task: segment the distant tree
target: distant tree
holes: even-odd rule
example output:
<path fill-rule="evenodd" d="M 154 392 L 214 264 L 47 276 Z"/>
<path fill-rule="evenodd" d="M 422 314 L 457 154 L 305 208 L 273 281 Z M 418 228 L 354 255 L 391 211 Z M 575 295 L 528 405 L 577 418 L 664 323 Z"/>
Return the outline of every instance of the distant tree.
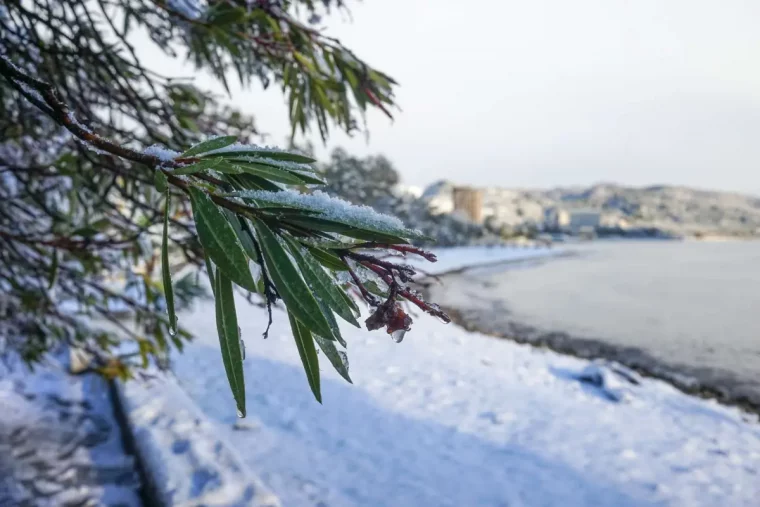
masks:
<path fill-rule="evenodd" d="M 198 294 L 193 268 L 205 265 L 211 281 L 224 366 L 240 413 L 245 413 L 242 359 L 233 290 L 263 299 L 269 307 L 283 300 L 311 390 L 320 399 L 317 345 L 339 373 L 349 380 L 336 315 L 357 326 L 357 306 L 349 295 L 353 289 L 375 309 L 366 326 L 396 332 L 409 328 L 411 321 L 398 304 L 402 299 L 446 320 L 446 316 L 405 286 L 414 270 L 371 254 L 391 250 L 435 258 L 407 244 L 416 235 L 393 218 L 373 215 L 315 193 L 305 196 L 299 192 L 325 183 L 309 156 L 250 144 L 255 132 L 252 120 L 186 80 L 173 80 L 143 66 L 131 42 L 137 36 L 149 36 L 157 50 L 173 57 L 183 54 L 197 69 L 209 71 L 225 88 L 233 75 L 246 87 L 257 79 L 265 87 L 274 84 L 285 93 L 293 133 L 316 126 L 323 139 L 334 126 L 352 133 L 369 106 L 391 114 L 395 82 L 313 25 L 329 9 L 344 8 L 343 0 L 82 0 L 38 1 L 12 0 L 0 6 L 0 263 L 0 347 L 33 363 L 62 341 L 91 351 L 104 374 L 130 376 L 129 367 L 165 355 L 172 346 L 180 349 L 191 334 L 177 322 L 176 312 Z M 109 357 L 112 347 L 127 336 L 137 344 L 139 362 Z M 118 334 L 97 322 L 109 322 Z"/>
<path fill-rule="evenodd" d="M 324 173 L 328 182 L 326 188 L 328 192 L 342 197 L 356 204 L 363 204 L 375 206 L 381 201 L 392 198 L 392 188 L 400 182 L 398 173 L 391 162 L 383 155 L 372 156 L 361 158 L 351 156 L 343 148 L 337 148 L 332 152 L 329 162 L 322 167 Z"/>

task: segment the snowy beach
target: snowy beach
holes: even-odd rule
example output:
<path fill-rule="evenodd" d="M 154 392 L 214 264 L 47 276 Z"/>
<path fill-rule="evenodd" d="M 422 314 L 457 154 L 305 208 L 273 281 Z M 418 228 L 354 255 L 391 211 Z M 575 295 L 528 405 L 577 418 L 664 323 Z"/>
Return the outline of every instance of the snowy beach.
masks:
<path fill-rule="evenodd" d="M 674 383 L 683 389 L 760 411 L 760 345 L 755 314 L 760 305 L 760 273 L 756 268 L 760 255 L 760 243 L 754 241 L 721 243 L 653 241 L 599 241 L 562 247 L 567 254 L 550 262 L 478 268 L 445 276 L 442 283 L 429 286 L 430 297 L 449 310 L 465 328 L 550 348 L 582 357 L 603 357 L 616 360 Z"/>
<path fill-rule="evenodd" d="M 266 310 L 236 300 L 247 353 L 244 361 L 248 418 L 238 419 L 221 359 L 212 303 L 202 301 L 180 316 L 180 324 L 192 330 L 197 339 L 172 360 L 173 377 L 149 373 L 149 381 L 133 380 L 119 388 L 119 397 L 131 435 L 152 496 L 172 504 L 282 506 L 533 506 L 638 505 L 753 506 L 760 492 L 760 424 L 757 416 L 686 394 L 664 382 L 643 377 L 615 363 L 585 360 L 447 325 L 425 315 L 416 315 L 412 330 L 397 344 L 386 334 L 341 326 L 348 345 L 352 385 L 345 382 L 320 355 L 324 405 L 316 402 L 310 392 L 284 311 L 275 310 L 275 322 L 267 341 L 260 337 L 266 325 Z M 83 378 L 67 380 L 59 373 L 45 372 L 22 393 L 23 384 L 11 378 L 0 404 L 16 416 L 8 421 L 34 420 L 41 429 L 57 412 L 46 406 L 47 392 L 61 392 L 76 401 Z M 123 498 L 127 505 L 139 505 L 137 478 L 77 488 L 69 482 L 50 480 L 43 470 L 24 472 L 36 486 L 26 495 L 52 495 L 46 505 L 68 496 Z M 562 250 L 472 248 L 439 252 L 438 272 L 457 271 L 467 262 L 503 269 L 499 263 L 519 263 L 566 255 Z M 99 454 L 86 458 L 87 443 L 77 444 L 74 463 L 95 469 L 115 462 L 134 474 L 130 459 L 120 447 L 95 447 Z M 14 456 L 27 451 L 8 439 L 19 430 L 7 426 L 1 431 Z M 72 446 L 53 438 L 46 454 L 66 452 Z M 106 418 L 109 410 L 100 386 L 96 407 Z M 6 483 L 5 488 L 18 488 L 18 479 Z"/>
<path fill-rule="evenodd" d="M 248 356 L 244 362 L 249 418 L 238 420 L 221 361 L 211 305 L 207 303 L 180 317 L 181 324 L 193 330 L 199 339 L 173 362 L 178 381 L 245 461 L 281 499 L 283 505 L 377 506 L 448 505 L 754 505 L 760 490 L 760 429 L 756 417 L 712 401 L 691 397 L 663 382 L 640 378 L 633 372 L 481 335 L 419 315 L 403 343 L 395 344 L 388 335 L 344 327 L 354 385 L 346 384 L 325 361 L 322 366 L 324 405 L 318 404 L 311 396 L 284 313 L 277 311 L 269 340 L 260 339 L 266 322 L 265 310 L 239 302 L 240 322 Z"/>

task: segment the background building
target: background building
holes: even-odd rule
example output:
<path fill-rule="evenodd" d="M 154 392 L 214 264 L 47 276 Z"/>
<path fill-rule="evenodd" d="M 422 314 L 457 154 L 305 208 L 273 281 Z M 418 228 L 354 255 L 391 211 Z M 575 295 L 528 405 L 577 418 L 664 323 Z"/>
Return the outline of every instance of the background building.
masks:
<path fill-rule="evenodd" d="M 483 195 L 481 190 L 470 187 L 455 187 L 453 190 L 454 211 L 462 212 L 465 215 L 473 222 L 479 224 L 483 222 Z"/>

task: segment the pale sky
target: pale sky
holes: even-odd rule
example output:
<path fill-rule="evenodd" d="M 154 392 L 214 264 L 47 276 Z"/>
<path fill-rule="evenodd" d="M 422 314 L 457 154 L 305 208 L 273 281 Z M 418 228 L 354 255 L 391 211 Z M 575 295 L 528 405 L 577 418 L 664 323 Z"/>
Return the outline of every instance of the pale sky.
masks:
<path fill-rule="evenodd" d="M 760 194 L 760 0 L 366 0 L 350 3 L 353 20 L 338 14 L 328 21 L 329 31 L 370 63 L 395 77 L 401 83 L 397 96 L 401 109 L 393 123 L 376 113 L 369 115 L 370 140 L 360 135 L 352 139 L 335 131 L 321 154 L 338 145 L 356 154 L 383 153 L 393 161 L 407 184 L 425 185 L 442 178 L 468 184 L 513 187 L 543 187 L 590 184 L 601 181 L 636 185 L 679 184 Z M 284 101 L 277 90 L 237 92 L 231 101 L 241 109 L 254 114 L 259 128 L 271 134 L 272 144 L 288 137 L 289 129 Z"/>

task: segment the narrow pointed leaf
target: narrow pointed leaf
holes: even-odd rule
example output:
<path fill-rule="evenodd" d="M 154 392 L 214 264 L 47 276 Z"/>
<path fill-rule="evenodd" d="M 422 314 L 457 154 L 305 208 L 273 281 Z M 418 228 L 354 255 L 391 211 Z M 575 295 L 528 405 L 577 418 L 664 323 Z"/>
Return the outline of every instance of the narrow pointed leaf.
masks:
<path fill-rule="evenodd" d="M 48 275 L 48 290 L 52 289 L 55 284 L 57 277 L 58 273 L 59 261 L 59 255 L 57 249 L 53 249 L 51 263 L 50 271 Z"/>
<path fill-rule="evenodd" d="M 318 358 L 312 335 L 308 328 L 300 322 L 289 312 L 290 325 L 295 339 L 298 351 L 302 361 L 309 385 L 317 401 L 322 404 L 320 382 L 320 376 Z"/>
<path fill-rule="evenodd" d="M 244 173 L 243 172 L 242 168 L 236 165 L 232 164 L 225 159 L 221 158 L 215 158 L 210 160 L 215 160 L 218 162 L 212 169 L 218 173 L 227 174 L 232 174 L 236 175 Z"/>
<path fill-rule="evenodd" d="M 236 141 L 236 136 L 222 136 L 204 141 L 192 147 L 183 153 L 182 153 L 181 157 L 188 157 L 223 148 L 232 144 Z"/>
<path fill-rule="evenodd" d="M 253 240 L 245 223 L 241 223 L 241 219 L 232 212 L 224 208 L 223 212 L 227 217 L 228 221 L 235 232 L 244 250 L 251 260 L 258 262 L 258 256 L 255 250 Z"/>
<path fill-rule="evenodd" d="M 254 146 L 245 146 L 238 145 L 227 147 L 205 152 L 203 156 L 213 156 L 236 157 L 245 156 L 265 158 L 301 163 L 312 163 L 316 161 L 314 158 L 299 154 L 285 151 L 267 148 L 263 148 Z"/>
<path fill-rule="evenodd" d="M 263 190 L 277 192 L 283 189 L 276 184 L 263 178 L 249 174 L 242 173 L 231 176 L 228 176 L 229 181 L 238 188 L 247 189 Z"/>
<path fill-rule="evenodd" d="M 347 343 L 340 333 L 340 329 L 336 318 L 331 309 L 324 301 L 320 299 L 318 303 L 322 311 L 325 316 L 332 331 L 334 339 L 338 341 L 343 347 L 347 347 Z"/>
<path fill-rule="evenodd" d="M 168 234 L 169 222 L 170 196 L 167 190 L 166 195 L 162 241 L 161 259 L 162 261 L 162 272 L 163 286 L 169 319 L 170 333 L 176 333 L 177 321 L 177 317 L 175 311 L 173 290 L 169 266 L 168 249 Z"/>
<path fill-rule="evenodd" d="M 162 170 L 156 169 L 154 173 L 154 185 L 157 190 L 162 193 L 166 191 L 168 187 L 168 184 L 166 176 Z"/>
<path fill-rule="evenodd" d="M 378 214 L 369 207 L 356 206 L 339 199 L 330 199 L 321 194 L 298 194 L 294 192 L 266 192 L 254 190 L 242 190 L 231 192 L 225 195 L 242 198 L 259 208 L 286 207 L 314 212 L 320 215 L 308 217 L 294 217 L 291 221 L 304 227 L 325 232 L 336 232 L 350 237 L 387 243 L 408 243 L 407 238 L 426 238 L 420 231 L 407 228 L 399 220 Z"/>
<path fill-rule="evenodd" d="M 298 178 L 304 183 L 307 184 L 322 185 L 326 185 L 327 181 L 315 174 L 308 174 L 303 172 L 299 172 L 291 171 L 291 173 Z"/>
<path fill-rule="evenodd" d="M 272 181 L 294 185 L 301 184 L 304 180 L 291 172 L 274 167 L 265 165 L 247 162 L 239 162 L 235 161 L 230 164 L 240 170 L 240 172 L 251 174 Z"/>
<path fill-rule="evenodd" d="M 284 248 L 272 230 L 262 221 L 258 219 L 252 220 L 269 276 L 290 312 L 311 330 L 324 337 L 332 337 L 332 330 L 313 294 Z"/>
<path fill-rule="evenodd" d="M 358 307 L 352 297 L 347 294 L 341 287 L 340 290 L 340 294 L 342 299 L 350 306 L 356 318 L 360 317 L 361 313 Z"/>
<path fill-rule="evenodd" d="M 172 174 L 177 175 L 185 175 L 194 174 L 207 169 L 214 168 L 220 164 L 221 159 L 205 159 L 193 164 L 177 168 L 172 170 Z"/>
<path fill-rule="evenodd" d="M 228 158 L 231 162 L 236 161 L 249 162 L 281 169 L 289 171 L 304 172 L 313 174 L 317 172 L 317 169 L 311 165 L 305 163 L 301 163 L 288 160 L 281 160 L 265 157 L 258 157 L 247 156 L 243 157 Z"/>
<path fill-rule="evenodd" d="M 189 189 L 196 226 L 200 240 L 205 252 L 221 272 L 238 285 L 251 291 L 257 291 L 248 263 L 248 258 L 235 232 L 223 213 L 203 191 L 191 186 Z"/>
<path fill-rule="evenodd" d="M 219 337 L 223 362 L 230 386 L 236 403 L 239 417 L 244 417 L 246 413 L 245 402 L 245 389 L 240 339 L 233 294 L 231 282 L 223 272 L 217 272 L 215 293 L 217 329 Z"/>
<path fill-rule="evenodd" d="M 304 251 L 302 247 L 296 241 L 289 237 L 285 237 L 287 243 L 292 254 L 300 266 L 305 279 L 315 293 L 321 295 L 320 299 L 326 303 L 331 309 L 346 321 L 358 328 L 361 327 L 354 317 L 351 309 L 340 296 L 337 285 L 325 272 L 317 260 L 313 257 L 309 251 Z"/>
<path fill-rule="evenodd" d="M 314 295 L 321 312 L 324 316 L 332 332 L 331 336 L 343 346 L 347 346 L 346 342 L 341 335 L 339 326 L 331 308 L 332 304 L 331 300 L 334 296 L 330 292 L 333 287 L 329 282 L 329 278 L 319 278 L 317 272 L 314 271 L 313 266 L 308 264 L 309 260 L 315 264 L 317 269 L 321 271 L 319 264 L 313 259 L 307 260 L 306 256 L 301 254 L 299 245 L 289 237 L 284 236 L 285 242 L 294 258 L 306 283 Z M 360 327 L 358 323 L 353 318 L 348 308 L 341 308 L 342 312 L 350 318 L 349 322 L 353 323 L 356 327 Z M 339 300 L 335 303 L 340 304 Z"/>
<path fill-rule="evenodd" d="M 211 289 L 214 294 L 216 289 L 215 282 L 214 270 L 213 265 L 208 256 L 209 255 L 204 255 L 205 264 L 207 269 L 207 273 L 209 280 Z"/>
<path fill-rule="evenodd" d="M 420 236 L 414 232 L 408 230 L 404 231 L 398 236 L 377 231 L 376 229 L 365 224 L 359 224 L 353 225 L 342 222 L 324 219 L 317 216 L 312 217 L 308 216 L 296 216 L 298 217 L 288 218 L 288 222 L 307 228 L 328 232 L 335 232 L 353 238 L 390 244 L 405 244 L 410 242 L 405 238 L 409 237 L 416 238 Z"/>
<path fill-rule="evenodd" d="M 347 357 L 343 351 L 339 351 L 335 345 L 334 342 L 323 338 L 317 335 L 312 335 L 319 347 L 328 359 L 334 368 L 344 379 L 350 383 L 353 383 L 349 375 L 349 370 Z"/>
<path fill-rule="evenodd" d="M 347 265 L 338 257 L 330 253 L 315 247 L 307 246 L 311 254 L 324 266 L 334 271 L 347 271 L 348 269 Z"/>

